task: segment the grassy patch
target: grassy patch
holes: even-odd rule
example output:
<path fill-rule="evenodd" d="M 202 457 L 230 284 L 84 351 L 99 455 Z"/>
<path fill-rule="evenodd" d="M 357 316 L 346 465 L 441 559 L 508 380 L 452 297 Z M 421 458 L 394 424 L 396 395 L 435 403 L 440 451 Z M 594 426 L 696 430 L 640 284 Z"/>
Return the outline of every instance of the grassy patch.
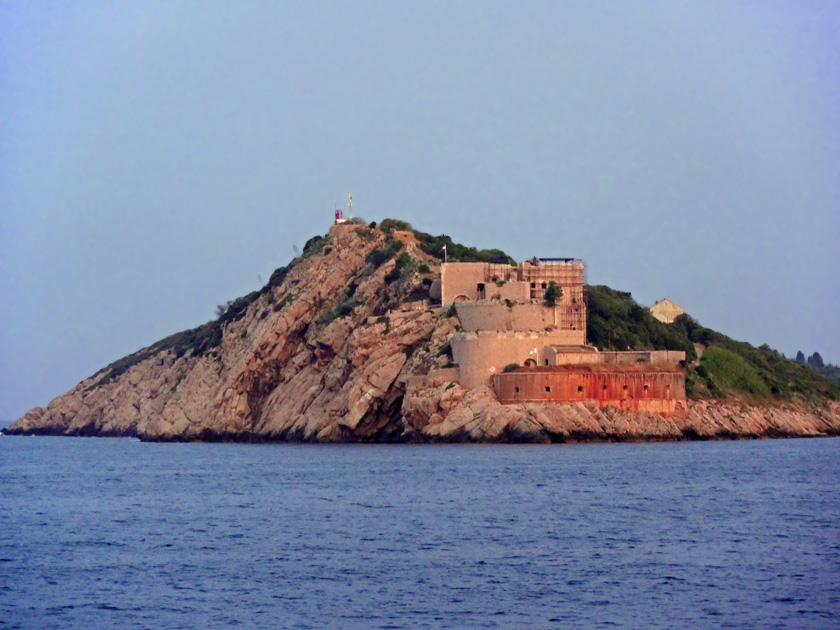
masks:
<path fill-rule="evenodd" d="M 714 393 L 740 393 L 763 398 L 770 397 L 770 388 L 751 364 L 741 356 L 734 352 L 725 348 L 717 346 L 713 346 L 706 349 L 701 359 L 701 365 L 704 369 L 706 379 L 711 385 L 710 390 Z"/>

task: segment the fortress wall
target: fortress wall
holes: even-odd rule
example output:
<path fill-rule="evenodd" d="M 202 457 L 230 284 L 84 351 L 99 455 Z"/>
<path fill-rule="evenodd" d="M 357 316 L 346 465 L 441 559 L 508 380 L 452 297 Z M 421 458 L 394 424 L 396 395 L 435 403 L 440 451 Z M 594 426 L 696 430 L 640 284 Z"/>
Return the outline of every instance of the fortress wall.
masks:
<path fill-rule="evenodd" d="M 577 312 L 569 313 L 569 308 L 564 306 L 546 307 L 541 304 L 517 304 L 509 308 L 504 303 L 472 302 L 456 303 L 456 309 L 463 328 L 467 331 L 506 331 L 539 332 L 544 331 L 548 328 L 556 328 L 571 333 L 563 337 L 562 345 L 583 345 L 585 341 L 585 327 L 575 328 Z"/>
<path fill-rule="evenodd" d="M 512 302 L 525 302 L 530 300 L 530 284 L 516 281 L 512 281 L 499 286 L 492 282 L 486 284 L 486 289 L 485 291 L 487 300 L 497 300 L 503 302 L 506 298 Z"/>
<path fill-rule="evenodd" d="M 529 262 L 518 263 L 517 269 L 519 280 L 539 284 L 552 281 L 561 286 L 583 286 L 585 265 L 579 262 L 561 263 L 542 263 L 538 265 L 534 265 Z"/>
<path fill-rule="evenodd" d="M 453 302 L 460 296 L 464 296 L 469 300 L 478 300 L 477 284 L 485 283 L 487 263 L 445 263 L 441 266 L 442 304 L 448 304 Z"/>
<path fill-rule="evenodd" d="M 551 345 L 575 345 L 580 335 L 578 331 L 555 331 L 545 333 L 525 332 L 496 332 L 482 331 L 477 334 L 473 332 L 454 335 L 450 341 L 453 354 L 453 360 L 459 367 L 459 384 L 468 388 L 483 384 L 490 385 L 490 378 L 493 374 L 502 372 L 505 366 L 512 363 L 523 365 L 530 360 L 534 365 L 545 366 L 547 358 L 546 352 Z"/>
<path fill-rule="evenodd" d="M 515 268 L 502 264 L 476 263 L 443 263 L 441 267 L 442 301 L 445 305 L 453 302 L 458 298 L 467 300 L 492 299 L 519 301 L 534 299 L 541 300 L 549 283 L 553 281 L 564 289 L 560 304 L 583 305 L 584 264 L 580 263 L 545 263 L 538 265 L 527 263 L 519 263 Z M 484 284 L 485 292 L 483 298 L 479 294 L 478 284 Z M 498 287 L 497 282 L 505 283 Z"/>
<path fill-rule="evenodd" d="M 518 279 L 516 272 L 516 267 L 511 267 L 510 264 L 500 264 L 488 263 L 485 270 L 487 282 L 494 283 L 498 281 L 506 282 L 515 281 Z"/>
<path fill-rule="evenodd" d="M 524 364 L 526 360 L 531 359 L 537 364 L 543 364 L 542 341 L 536 333 L 511 333 L 503 334 L 483 332 L 477 335 L 473 333 L 463 333 L 452 337 L 450 341 L 453 353 L 453 360 L 459 367 L 459 383 L 468 389 L 483 384 L 490 385 L 490 377 L 494 374 L 502 372 L 505 366 L 511 363 Z"/>
<path fill-rule="evenodd" d="M 546 350 L 546 357 L 549 366 L 564 365 L 591 364 L 600 362 L 600 353 L 588 351 L 576 352 L 558 352 L 556 348 L 549 346 Z"/>
<path fill-rule="evenodd" d="M 615 352 L 604 352 L 600 353 L 602 363 L 618 363 L 623 364 L 644 362 L 648 362 L 654 364 L 677 364 L 681 361 L 685 360 L 685 351 L 680 351 L 657 350 L 659 351 L 637 351 Z"/>
<path fill-rule="evenodd" d="M 668 417 L 686 418 L 684 374 L 678 372 L 628 371 L 590 372 L 581 367 L 581 370 L 547 371 L 531 371 L 523 368 L 515 372 L 497 374 L 492 377 L 494 389 L 500 402 L 504 404 L 535 402 L 571 403 L 593 401 L 601 408 L 611 406 L 632 411 L 653 413 Z"/>
<path fill-rule="evenodd" d="M 633 364 L 642 363 L 675 365 L 685 360 L 685 351 L 669 351 L 665 350 L 655 351 L 598 352 L 564 352 L 553 347 L 546 349 L 546 357 L 551 365 L 571 365 L 599 363 L 604 364 Z"/>

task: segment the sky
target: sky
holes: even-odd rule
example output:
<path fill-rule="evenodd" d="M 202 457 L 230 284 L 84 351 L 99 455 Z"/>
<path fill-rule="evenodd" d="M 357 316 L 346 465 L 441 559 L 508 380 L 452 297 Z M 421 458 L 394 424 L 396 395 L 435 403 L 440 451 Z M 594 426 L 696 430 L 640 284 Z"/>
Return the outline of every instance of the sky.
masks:
<path fill-rule="evenodd" d="M 42 406 L 110 362 L 167 336 L 213 319 L 216 305 L 257 289 L 313 235 L 327 233 L 336 207 L 353 194 L 354 213 L 370 221 L 391 217 L 478 248 L 501 248 L 516 259 L 577 256 L 587 263 L 587 282 L 630 292 L 645 307 L 667 296 L 704 325 L 755 345 L 766 343 L 787 355 L 819 351 L 825 360 L 840 364 L 840 4 L 832 0 L 561 2 L 557 1 L 289 2 L 239 0 L 0 2 L 0 425 L 11 422 L 36 405 Z"/>

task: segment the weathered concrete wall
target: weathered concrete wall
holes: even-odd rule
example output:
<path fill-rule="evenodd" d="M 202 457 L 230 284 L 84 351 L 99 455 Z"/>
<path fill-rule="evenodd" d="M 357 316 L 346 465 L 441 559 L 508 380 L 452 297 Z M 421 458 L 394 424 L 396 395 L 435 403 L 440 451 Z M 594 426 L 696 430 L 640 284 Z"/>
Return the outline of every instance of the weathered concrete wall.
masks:
<path fill-rule="evenodd" d="M 484 384 L 489 386 L 491 376 L 502 371 L 507 364 L 514 363 L 524 365 L 529 361 L 536 365 L 546 365 L 545 349 L 551 345 L 572 345 L 570 339 L 578 336 L 578 331 L 556 331 L 540 333 L 530 332 L 494 332 L 482 331 L 477 334 L 473 332 L 456 334 L 450 340 L 454 361 L 459 367 L 459 383 L 464 387 L 469 388 Z"/>
<path fill-rule="evenodd" d="M 487 263 L 443 263 L 441 267 L 441 277 L 442 295 L 441 300 L 443 304 L 448 304 L 460 299 L 473 300 L 478 299 L 477 285 L 486 282 Z"/>
<path fill-rule="evenodd" d="M 528 283 L 513 281 L 509 281 L 500 286 L 493 282 L 486 284 L 485 299 L 499 301 L 510 300 L 511 302 L 518 303 L 530 301 L 530 292 Z"/>
<path fill-rule="evenodd" d="M 567 403 L 593 401 L 601 408 L 608 406 L 639 412 L 655 413 L 667 417 L 685 418 L 686 408 L 684 375 L 678 371 L 640 370 L 629 367 L 606 370 L 595 370 L 590 366 L 570 367 L 565 368 L 520 369 L 514 372 L 497 374 L 492 377 L 494 389 L 500 402 L 507 404 L 534 402 Z"/>
<path fill-rule="evenodd" d="M 561 303 L 583 307 L 584 264 L 578 262 L 573 263 L 546 263 L 535 265 L 528 263 L 520 263 L 514 268 L 507 265 L 483 263 L 445 263 L 441 266 L 442 302 L 446 304 L 461 300 L 488 300 L 492 299 L 518 301 L 541 300 L 548 285 L 553 281 L 563 289 L 563 297 Z"/>
<path fill-rule="evenodd" d="M 561 348 L 550 347 L 546 349 L 546 357 L 550 366 L 558 365 L 599 364 L 631 364 L 642 363 L 675 365 L 685 360 L 685 351 L 669 351 L 665 350 L 655 351 L 598 352 L 584 351 L 565 351 Z"/>
<path fill-rule="evenodd" d="M 456 309 L 463 328 L 467 331 L 507 331 L 540 332 L 549 329 L 559 329 L 576 332 L 576 335 L 567 336 L 571 345 L 581 345 L 585 343 L 585 328 L 576 327 L 576 322 L 569 322 L 566 308 L 562 306 L 548 307 L 541 304 L 517 304 L 512 307 L 503 304 L 488 302 L 465 302 L 456 304 Z"/>

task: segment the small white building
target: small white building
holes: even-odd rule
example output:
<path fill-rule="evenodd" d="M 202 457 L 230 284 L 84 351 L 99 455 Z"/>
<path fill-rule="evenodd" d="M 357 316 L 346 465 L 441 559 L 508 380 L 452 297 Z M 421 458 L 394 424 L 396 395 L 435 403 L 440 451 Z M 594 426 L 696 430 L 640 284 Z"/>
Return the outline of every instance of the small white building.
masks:
<path fill-rule="evenodd" d="M 648 309 L 653 317 L 666 324 L 671 323 L 680 315 L 685 313 L 684 308 L 672 301 L 666 298 L 658 301 Z"/>

